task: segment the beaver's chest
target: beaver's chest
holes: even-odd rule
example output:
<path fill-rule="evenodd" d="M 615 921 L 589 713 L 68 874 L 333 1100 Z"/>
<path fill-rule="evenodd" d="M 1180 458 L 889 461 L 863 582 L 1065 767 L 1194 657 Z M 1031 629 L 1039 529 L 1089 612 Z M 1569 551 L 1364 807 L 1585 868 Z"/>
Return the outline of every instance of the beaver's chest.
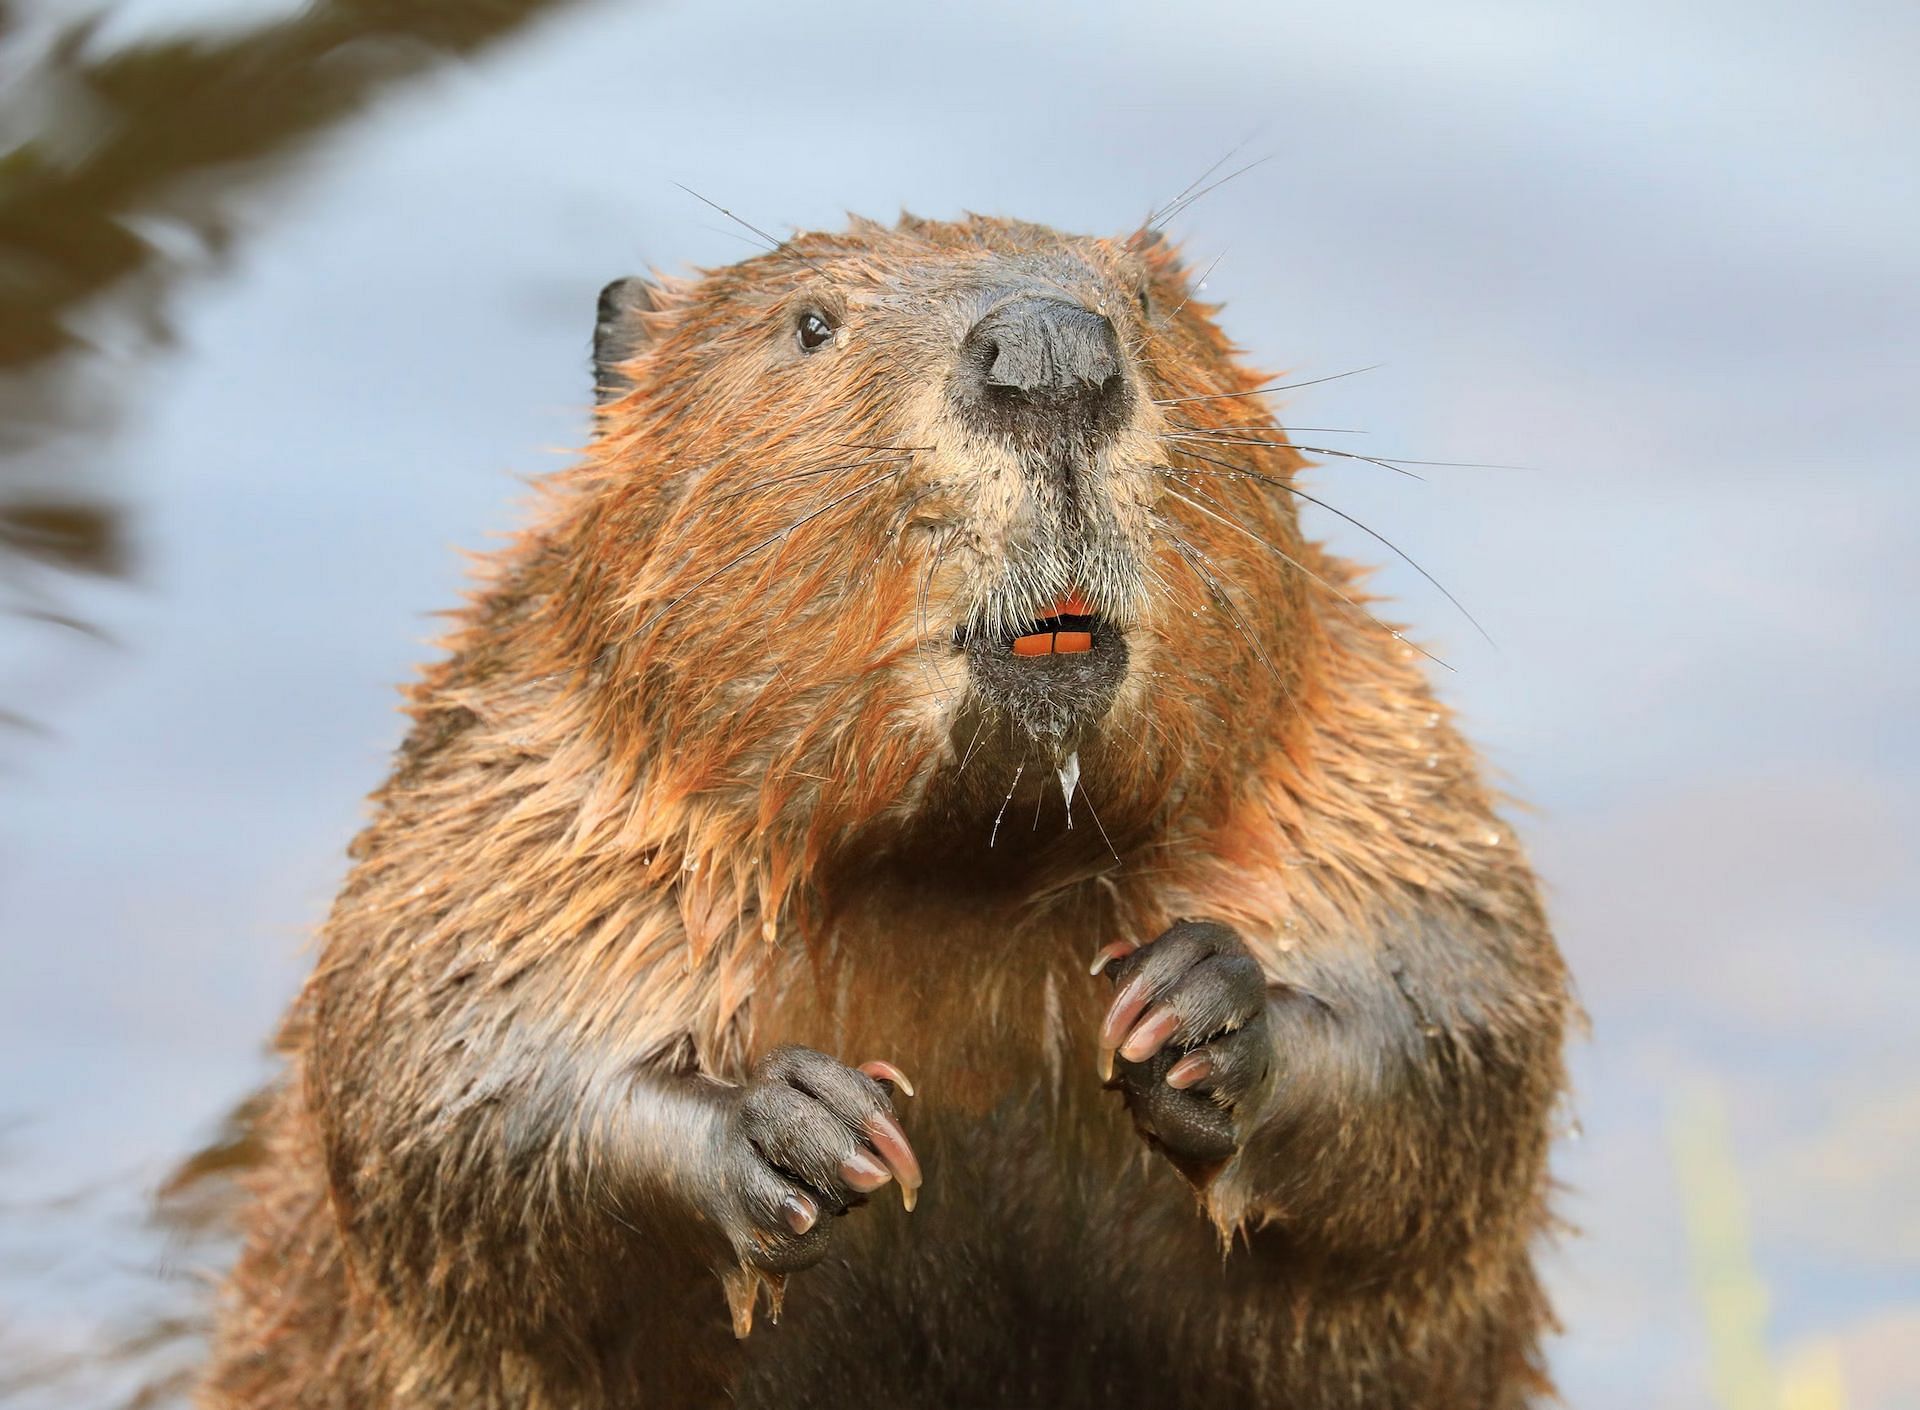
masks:
<path fill-rule="evenodd" d="M 1101 1088 L 1093 1037 L 1111 985 L 1086 973 L 1086 961 L 1105 937 L 1091 924 L 1082 935 L 1029 935 L 962 926 L 942 937 L 909 936 L 892 952 L 830 950 L 757 1015 L 755 1045 L 798 1041 L 854 1063 L 879 1056 L 902 1066 L 919 1094 L 894 1100 L 927 1175 L 915 1212 L 907 1215 L 891 1185 L 838 1222 L 825 1262 L 790 1279 L 781 1321 L 752 1331 L 738 1403 L 746 1406 L 1175 1404 L 1212 1400 L 1241 1383 L 1240 1357 L 1222 1349 L 1221 1334 L 1236 1305 L 1218 1240 L 1180 1176 L 1137 1137 L 1118 1095 Z"/>

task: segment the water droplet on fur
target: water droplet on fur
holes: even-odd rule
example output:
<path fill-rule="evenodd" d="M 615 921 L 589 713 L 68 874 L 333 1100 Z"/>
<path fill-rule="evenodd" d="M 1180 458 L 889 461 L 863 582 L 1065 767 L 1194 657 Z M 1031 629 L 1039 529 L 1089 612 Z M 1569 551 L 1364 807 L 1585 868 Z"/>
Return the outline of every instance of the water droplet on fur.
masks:
<path fill-rule="evenodd" d="M 1552 1113 L 1558 1136 L 1563 1139 L 1573 1141 L 1581 1139 L 1584 1133 L 1581 1122 L 1574 1108 L 1572 1099 L 1564 1092 L 1555 1103 Z"/>
<path fill-rule="evenodd" d="M 1436 768 L 1439 762 L 1439 757 L 1436 753 L 1426 756 L 1425 764 L 1426 768 L 1431 769 Z"/>
<path fill-rule="evenodd" d="M 1487 846 L 1496 846 L 1500 845 L 1502 841 L 1502 836 L 1498 831 L 1486 833 L 1485 842 Z"/>
<path fill-rule="evenodd" d="M 1441 721 L 1441 715 L 1437 712 L 1433 712 L 1428 715 L 1426 719 L 1426 724 L 1428 728 L 1437 728 Z"/>
<path fill-rule="evenodd" d="M 1059 768 L 1058 775 L 1062 788 L 1068 829 L 1073 826 L 1071 812 L 1072 799 L 1080 777 L 1080 763 L 1077 751 L 1073 751 Z"/>

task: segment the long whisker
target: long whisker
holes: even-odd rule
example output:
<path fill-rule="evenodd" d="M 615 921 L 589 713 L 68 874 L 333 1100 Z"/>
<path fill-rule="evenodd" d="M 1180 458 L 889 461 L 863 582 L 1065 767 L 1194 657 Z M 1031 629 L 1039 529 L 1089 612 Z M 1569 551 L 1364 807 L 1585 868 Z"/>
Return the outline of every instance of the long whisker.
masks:
<path fill-rule="evenodd" d="M 1154 405 L 1169 406 L 1249 397 L 1314 386 L 1375 370 L 1385 364 L 1375 364 L 1317 378 L 1296 382 L 1274 384 L 1244 391 L 1154 400 Z"/>
<path fill-rule="evenodd" d="M 1188 566 L 1204 583 L 1215 600 L 1228 615 L 1229 619 L 1282 689 L 1286 691 L 1286 682 L 1233 602 L 1222 583 L 1196 561 L 1194 555 L 1205 558 L 1204 554 L 1188 545 L 1175 535 L 1170 535 L 1168 540 Z"/>
<path fill-rule="evenodd" d="M 808 469 L 766 479 L 714 495 L 713 501 L 718 502 L 742 496 L 764 488 L 837 472 L 911 457 L 911 452 L 901 454 L 876 455 L 862 459 Z"/>
<path fill-rule="evenodd" d="M 743 234 L 737 230 L 716 226 L 703 222 L 699 229 L 735 240 L 757 250 L 763 250 L 767 248 L 760 240 Z"/>
<path fill-rule="evenodd" d="M 1344 455 L 1349 458 L 1373 459 L 1377 463 L 1392 468 L 1409 465 L 1439 468 L 1487 469 L 1531 473 L 1536 467 L 1507 464 L 1480 462 L 1457 462 L 1401 457 L 1367 457 L 1351 452 L 1332 450 L 1322 447 L 1303 447 L 1316 454 Z"/>
<path fill-rule="evenodd" d="M 1273 159 L 1276 154 L 1270 153 L 1242 166 L 1176 201 L 1171 207 L 1156 217 L 1151 223 L 1150 228 L 1157 228 L 1172 219 L 1215 190 Z"/>
<path fill-rule="evenodd" d="M 1276 430 L 1285 436 L 1298 436 L 1302 430 L 1314 430 L 1323 436 L 1363 436 L 1370 433 L 1360 426 L 1306 426 L 1282 425 L 1277 421 L 1250 421 L 1229 426 L 1189 426 L 1183 421 L 1176 421 L 1170 424 L 1177 430 L 1218 430 L 1224 434 L 1230 430 L 1237 436 L 1258 430 Z"/>
<path fill-rule="evenodd" d="M 1116 861 L 1117 867 L 1124 868 L 1125 864 L 1107 833 L 1091 800 L 1084 788 L 1077 790 L 1079 798 L 1094 821 L 1103 841 Z"/>
<path fill-rule="evenodd" d="M 817 272 L 824 273 L 820 266 L 797 250 L 787 241 L 780 240 L 684 184 L 676 181 L 674 185 L 680 189 L 768 243 L 772 252 L 789 254 Z"/>
<path fill-rule="evenodd" d="M 935 447 L 929 445 L 917 446 L 901 446 L 873 443 L 845 442 L 847 443 L 826 443 L 832 448 L 908 453 L 931 452 Z M 1302 428 L 1306 429 L 1320 429 L 1318 428 Z"/>
<path fill-rule="evenodd" d="M 1290 436 L 1301 433 L 1365 435 L 1370 433 L 1363 428 L 1350 428 L 1286 424 L 1275 422 L 1241 424 L 1237 423 L 1222 427 L 1212 428 L 1191 425 L 1181 422 L 1170 422 L 1173 431 L 1201 434 L 1229 434 L 1278 433 Z"/>
<path fill-rule="evenodd" d="M 1181 442 L 1194 441 L 1204 444 L 1253 446 L 1292 449 L 1309 453 L 1365 462 L 1413 479 L 1424 481 L 1424 477 L 1394 461 L 1361 453 L 1294 442 L 1234 437 L 1211 433 L 1182 432 L 1178 433 L 1162 433 L 1161 439 Z"/>
<path fill-rule="evenodd" d="M 990 834 L 989 845 L 990 849 L 995 845 L 1000 824 L 1016 790 L 1024 768 L 1024 763 L 1017 765 L 1017 767 L 1005 798 L 994 820 Z"/>
<path fill-rule="evenodd" d="M 1224 468 L 1232 475 L 1249 477 L 1277 487 L 1332 514 L 1366 534 L 1381 544 L 1403 561 L 1445 597 L 1490 645 L 1498 646 L 1490 634 L 1476 618 L 1445 585 L 1390 539 L 1350 514 L 1287 481 L 1256 471 L 1251 471 L 1191 450 L 1184 449 L 1182 453 Z"/>
<path fill-rule="evenodd" d="M 927 639 L 927 617 L 932 583 L 940 562 L 952 541 L 951 534 L 943 538 L 933 554 L 919 586 L 917 606 L 917 628 L 915 653 L 931 688 L 936 675 L 943 698 L 952 693 L 937 657 L 933 657 L 932 675 L 928 675 L 928 662 L 932 656 Z"/>
<path fill-rule="evenodd" d="M 1217 444 L 1237 444 L 1278 447 L 1365 461 L 1417 478 L 1423 478 L 1400 468 L 1409 465 L 1443 468 L 1489 469 L 1528 472 L 1532 467 L 1480 462 L 1454 462 L 1415 458 L 1378 456 L 1294 442 L 1235 437 L 1213 432 L 1192 431 L 1180 433 L 1161 433 L 1170 437 L 1176 435 Z M 1303 431 L 1316 431 L 1324 428 L 1301 427 L 1293 429 Z"/>
<path fill-rule="evenodd" d="M 1226 255 L 1224 251 L 1207 266 L 1196 280 L 1189 281 L 1187 293 L 1173 309 L 1156 322 L 1163 328 L 1170 325 L 1173 320 L 1191 301 L 1194 295 L 1203 286 Z"/>
<path fill-rule="evenodd" d="M 1359 612 L 1392 636 L 1449 671 L 1456 669 L 1417 643 L 1408 640 L 1402 632 L 1390 627 L 1349 595 L 1320 575 L 1315 573 L 1283 550 L 1260 537 L 1238 521 L 1211 509 L 1177 490 L 1168 490 L 1169 494 L 1242 534 L 1255 543 L 1273 553 L 1308 578 L 1331 593 L 1353 610 Z"/>
<path fill-rule="evenodd" d="M 985 712 L 980 712 L 980 718 L 973 736 L 956 771 L 956 777 L 963 774 L 972 756 L 987 722 L 987 716 Z"/>
<path fill-rule="evenodd" d="M 1142 226 L 1142 231 L 1151 231 L 1167 212 L 1171 212 L 1175 207 L 1243 149 L 1251 139 L 1251 135 L 1229 149 L 1164 205 L 1151 212 Z"/>

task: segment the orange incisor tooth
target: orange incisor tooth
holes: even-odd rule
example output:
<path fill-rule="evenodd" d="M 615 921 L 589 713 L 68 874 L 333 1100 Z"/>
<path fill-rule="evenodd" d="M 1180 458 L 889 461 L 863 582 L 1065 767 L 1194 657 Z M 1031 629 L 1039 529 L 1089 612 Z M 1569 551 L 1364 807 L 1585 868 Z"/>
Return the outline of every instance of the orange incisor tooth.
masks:
<path fill-rule="evenodd" d="M 1088 652 L 1091 648 L 1091 634 L 1087 632 L 1058 632 L 1054 638 L 1054 652 L 1062 654 L 1071 654 Z"/>
<path fill-rule="evenodd" d="M 1017 637 L 1013 640 L 1012 647 L 1014 654 L 1021 656 L 1041 656 L 1054 653 L 1055 633 L 1036 633 Z"/>

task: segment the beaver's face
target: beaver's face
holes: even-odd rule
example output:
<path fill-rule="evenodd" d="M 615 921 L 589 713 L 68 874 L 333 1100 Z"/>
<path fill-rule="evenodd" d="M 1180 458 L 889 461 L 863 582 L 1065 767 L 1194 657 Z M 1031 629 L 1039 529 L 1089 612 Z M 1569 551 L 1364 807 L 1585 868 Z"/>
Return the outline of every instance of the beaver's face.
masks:
<path fill-rule="evenodd" d="M 1262 647 L 1263 604 L 1219 602 L 1236 575 L 1254 592 L 1267 569 L 1240 576 L 1249 548 L 1220 526 L 1242 520 L 1247 476 L 1192 468 L 1196 417 L 1254 419 L 1263 413 L 1239 399 L 1256 383 L 1197 304 L 1171 250 L 1153 238 L 1075 239 L 1038 227 L 975 219 L 803 236 L 776 252 L 663 291 L 623 283 L 603 306 L 602 385 L 613 392 L 604 441 L 655 461 L 648 492 L 659 499 L 652 554 L 627 592 L 645 631 L 736 657 L 741 679 L 795 690 L 825 679 L 866 682 L 868 699 L 892 689 L 894 725 L 928 730 L 965 752 L 984 738 L 1059 760 L 1112 719 L 1162 707 L 1165 690 L 1213 690 Z M 1263 494 L 1247 529 L 1256 542 L 1291 529 L 1291 509 Z M 1270 430 L 1210 457 L 1230 472 Z M 1265 451 L 1267 474 L 1291 470 Z"/>

